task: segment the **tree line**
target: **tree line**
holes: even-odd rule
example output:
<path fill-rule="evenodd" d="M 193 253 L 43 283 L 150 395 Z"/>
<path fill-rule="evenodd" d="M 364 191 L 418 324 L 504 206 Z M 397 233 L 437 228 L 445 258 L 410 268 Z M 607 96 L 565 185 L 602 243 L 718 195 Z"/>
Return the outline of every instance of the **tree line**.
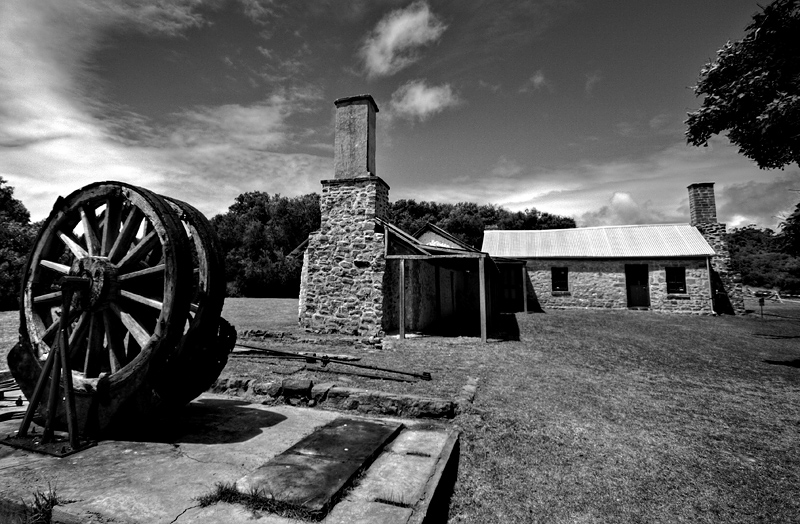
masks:
<path fill-rule="evenodd" d="M 318 194 L 289 197 L 261 192 L 248 192 L 238 196 L 226 212 L 213 217 L 210 222 L 218 235 L 226 258 L 227 296 L 258 297 L 294 297 L 298 295 L 304 243 L 309 234 L 320 227 L 320 199 Z M 480 248 L 486 229 L 522 230 L 572 228 L 576 226 L 574 219 L 531 209 L 513 212 L 499 206 L 470 203 L 450 204 L 402 199 L 391 203 L 388 220 L 402 229 L 412 234 L 429 222 L 442 228 L 469 245 Z M 785 220 L 779 232 L 752 226 L 731 229 L 728 236 L 733 269 L 741 273 L 745 285 L 792 291 L 800 290 L 800 203 L 796 211 Z M 19 285 L 29 252 L 41 223 L 31 223 L 29 211 L 13 195 L 13 189 L 0 176 L 0 310 L 12 310 L 18 308 Z"/>
<path fill-rule="evenodd" d="M 265 297 L 298 297 L 304 243 L 309 234 L 320 227 L 319 195 L 311 194 L 298 197 L 288 197 L 260 192 L 251 192 L 240 195 L 226 213 L 213 217 L 211 222 L 219 236 L 226 255 L 227 286 L 228 296 Z M 575 219 L 532 210 L 513 212 L 499 206 L 470 203 L 449 204 L 404 199 L 393 202 L 390 206 L 387 219 L 411 235 L 429 222 L 439 226 L 469 245 L 481 248 L 484 229 L 536 229 L 575 228 Z"/>

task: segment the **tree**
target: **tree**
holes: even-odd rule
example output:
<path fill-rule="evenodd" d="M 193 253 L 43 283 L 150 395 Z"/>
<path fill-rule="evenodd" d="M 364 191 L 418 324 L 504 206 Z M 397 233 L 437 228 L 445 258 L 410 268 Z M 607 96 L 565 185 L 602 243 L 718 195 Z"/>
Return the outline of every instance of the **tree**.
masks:
<path fill-rule="evenodd" d="M 798 204 L 793 213 L 782 222 L 780 226 L 781 230 L 782 247 L 785 252 L 792 255 L 800 257 L 800 204 Z"/>
<path fill-rule="evenodd" d="M 292 251 L 306 240 L 310 232 L 320 227 L 319 195 L 312 194 L 291 198 L 259 192 L 248 192 L 238 196 L 227 212 L 213 217 L 211 223 L 219 236 L 226 259 L 226 279 L 228 283 L 228 295 L 233 296 L 264 297 L 296 297 L 299 289 L 303 255 L 292 255 Z"/>
<path fill-rule="evenodd" d="M 577 227 L 573 218 L 541 212 L 535 209 L 513 212 L 493 204 L 482 205 L 466 202 L 455 204 L 445 204 L 408 199 L 404 199 L 391 203 L 388 220 L 408 233 L 413 234 L 428 222 L 440 227 L 467 244 L 477 248 L 482 246 L 484 230 L 491 228 L 508 230 L 564 229 Z"/>
<path fill-rule="evenodd" d="M 726 236 L 731 257 L 731 269 L 741 274 L 743 284 L 750 286 L 772 288 L 787 292 L 800 292 L 800 258 L 787 251 L 783 233 L 777 235 L 770 229 L 760 229 L 755 226 L 751 225 L 740 228 L 733 228 Z"/>
<path fill-rule="evenodd" d="M 7 185 L 6 181 L 0 176 L 0 310 L 12 310 L 18 308 L 19 288 L 28 253 L 33 245 L 37 229 L 36 225 L 30 223 L 30 216 L 28 211 L 22 203 L 13 196 L 13 188 Z"/>
<path fill-rule="evenodd" d="M 728 43 L 717 52 L 717 58 L 702 69 L 698 83 L 693 89 L 696 95 L 705 97 L 700 108 L 688 115 L 686 137 L 689 144 L 697 146 L 706 145 L 711 136 L 727 131 L 728 140 L 739 147 L 739 152 L 754 161 L 761 169 L 780 168 L 793 163 L 800 165 L 800 35 L 800 0 L 776 0 L 754 16 L 742 40 Z"/>

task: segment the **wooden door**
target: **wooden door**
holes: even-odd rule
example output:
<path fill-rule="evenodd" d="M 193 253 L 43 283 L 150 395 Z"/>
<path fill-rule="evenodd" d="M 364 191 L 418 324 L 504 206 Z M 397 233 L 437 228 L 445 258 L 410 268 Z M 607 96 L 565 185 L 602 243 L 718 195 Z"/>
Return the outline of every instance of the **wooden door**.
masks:
<path fill-rule="evenodd" d="M 626 264 L 625 269 L 628 307 L 634 308 L 639 307 L 650 307 L 649 284 L 649 274 L 647 264 Z"/>

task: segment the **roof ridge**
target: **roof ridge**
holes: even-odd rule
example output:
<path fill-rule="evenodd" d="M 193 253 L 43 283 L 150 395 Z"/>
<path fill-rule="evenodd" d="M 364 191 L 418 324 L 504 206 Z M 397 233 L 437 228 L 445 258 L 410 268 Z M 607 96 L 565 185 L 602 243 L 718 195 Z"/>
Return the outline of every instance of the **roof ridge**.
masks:
<path fill-rule="evenodd" d="M 485 234 L 498 232 L 503 233 L 507 233 L 511 232 L 516 233 L 547 232 L 556 232 L 567 231 L 586 230 L 591 229 L 595 230 L 606 229 L 635 228 L 633 227 L 656 227 L 679 226 L 692 226 L 688 223 L 668 223 L 666 224 L 644 224 L 622 225 L 600 226 L 594 226 L 570 228 L 554 229 L 521 230 L 500 230 L 502 229 L 488 230 L 484 231 Z"/>

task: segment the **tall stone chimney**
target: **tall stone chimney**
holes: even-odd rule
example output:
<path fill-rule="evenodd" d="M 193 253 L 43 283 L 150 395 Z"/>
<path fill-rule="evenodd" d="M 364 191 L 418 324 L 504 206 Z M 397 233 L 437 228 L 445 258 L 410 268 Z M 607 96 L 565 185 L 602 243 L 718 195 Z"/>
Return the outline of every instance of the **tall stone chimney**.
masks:
<path fill-rule="evenodd" d="M 378 108 L 372 96 L 367 94 L 337 99 L 334 103 L 336 110 L 334 148 L 334 179 L 322 180 L 321 211 L 321 225 L 319 231 L 312 233 L 304 256 L 299 305 L 299 322 L 306 330 L 319 333 L 335 333 L 365 337 L 379 337 L 383 335 L 383 284 L 386 266 L 384 255 L 384 231 L 376 223 L 375 217 L 385 218 L 387 214 L 389 186 L 375 174 L 375 159 L 376 115 Z"/>
<path fill-rule="evenodd" d="M 714 310 L 719 313 L 734 314 L 741 314 L 745 312 L 740 273 L 730 270 L 730 255 L 726 239 L 726 224 L 717 222 L 714 183 L 709 183 L 698 183 L 688 186 L 690 214 L 690 225 L 696 227 L 716 253 L 711 259 L 711 277 L 713 293 Z"/>

